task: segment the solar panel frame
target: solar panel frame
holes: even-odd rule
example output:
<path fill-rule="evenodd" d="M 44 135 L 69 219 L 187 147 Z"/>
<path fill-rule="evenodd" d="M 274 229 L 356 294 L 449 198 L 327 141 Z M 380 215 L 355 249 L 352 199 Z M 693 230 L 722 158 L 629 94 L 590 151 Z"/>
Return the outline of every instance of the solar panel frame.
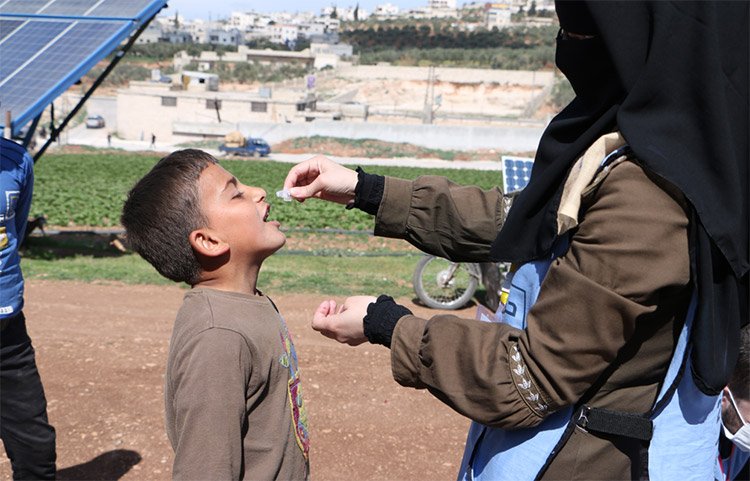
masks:
<path fill-rule="evenodd" d="M 11 12 L 9 6 L 20 5 L 27 8 L 31 4 L 37 5 L 37 12 L 39 2 L 31 0 L 7 0 L 0 3 L 0 21 L 8 25 L 15 25 L 13 30 L 0 38 L 0 56 L 7 58 L 2 52 L 4 44 L 13 45 L 12 36 L 24 34 L 23 29 L 32 30 L 42 22 L 61 23 L 68 23 L 73 26 L 71 30 L 50 44 L 46 43 L 42 51 L 25 56 L 20 69 L 11 70 L 8 78 L 0 77 L 0 110 L 5 113 L 8 102 L 18 109 L 12 113 L 11 125 L 15 136 L 26 123 L 38 116 L 55 99 L 81 78 L 100 61 L 113 51 L 146 21 L 152 18 L 166 4 L 165 0 L 45 0 L 44 5 L 61 7 L 53 10 L 56 14 L 48 15 L 35 13 Z M 38 94 L 35 101 L 26 100 L 19 108 L 8 94 L 14 89 L 19 92 L 29 86 L 22 81 L 24 69 L 33 69 L 37 65 L 37 60 L 44 57 L 46 52 L 54 53 L 57 45 L 65 41 L 65 36 L 74 31 L 78 25 L 106 25 L 115 26 L 109 35 L 102 35 L 95 46 L 88 44 L 90 51 L 85 52 L 83 59 L 75 58 L 68 66 L 51 84 Z M 109 9 L 119 8 L 121 15 L 111 17 L 90 15 L 84 16 L 66 15 L 87 6 L 101 7 L 106 5 Z M 0 129 L 5 127 L 5 118 L 3 114 L 0 118 Z M 96 8 L 89 13 L 96 13 Z M 4 69 L 9 72 L 10 66 Z M 71 7 L 66 11 L 63 7 Z"/>

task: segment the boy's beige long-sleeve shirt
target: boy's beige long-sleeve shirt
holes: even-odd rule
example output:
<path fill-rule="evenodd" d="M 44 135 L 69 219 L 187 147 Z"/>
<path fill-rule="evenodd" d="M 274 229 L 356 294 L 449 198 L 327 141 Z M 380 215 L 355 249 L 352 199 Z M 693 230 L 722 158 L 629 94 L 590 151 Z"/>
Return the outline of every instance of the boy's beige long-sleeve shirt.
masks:
<path fill-rule="evenodd" d="M 307 448 L 307 418 L 299 389 L 299 374 L 295 352 L 284 322 L 267 297 L 199 288 L 187 292 L 175 323 L 170 344 L 165 384 L 166 424 L 168 437 L 175 452 L 173 478 L 183 480 L 304 480 L 308 473 Z"/>
<path fill-rule="evenodd" d="M 451 315 L 439 315 L 426 320 L 410 315 L 400 319 L 393 334 L 391 359 L 394 378 L 402 385 L 427 389 L 458 412 L 485 425 L 508 429 L 535 426 L 549 413 L 577 402 L 586 392 L 595 392 L 588 405 L 635 413 L 646 413 L 652 406 L 669 363 L 689 299 L 688 219 L 684 200 L 631 161 L 616 165 L 600 185 L 583 197 L 581 222 L 572 235 L 569 251 L 552 263 L 535 304 L 528 314 L 526 330 L 519 330 L 505 324 L 484 323 Z M 482 191 L 473 187 L 460 187 L 437 177 L 423 177 L 411 182 L 387 177 L 383 198 L 376 219 L 376 235 L 406 239 L 426 251 L 457 260 L 487 261 L 491 243 L 503 221 L 502 198 L 500 190 Z M 638 474 L 638 443 L 631 440 L 612 441 L 577 429 L 547 471 L 543 479 L 630 479 Z M 523 364 L 546 407 L 545 411 L 524 399 L 509 363 L 509 352 L 520 351 Z"/>

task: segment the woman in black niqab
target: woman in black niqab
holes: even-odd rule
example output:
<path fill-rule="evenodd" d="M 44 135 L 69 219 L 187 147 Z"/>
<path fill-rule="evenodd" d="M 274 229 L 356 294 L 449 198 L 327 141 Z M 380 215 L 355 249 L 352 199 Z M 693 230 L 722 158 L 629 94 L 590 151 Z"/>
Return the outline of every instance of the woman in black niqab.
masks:
<path fill-rule="evenodd" d="M 680 189 L 693 208 L 690 239 L 693 280 L 698 289 L 698 309 L 693 329 L 692 373 L 699 388 L 707 394 L 716 394 L 725 386 L 737 360 L 739 327 L 748 323 L 748 239 L 749 130 L 748 83 L 750 2 L 613 2 L 557 1 L 556 6 L 561 26 L 555 62 L 572 84 L 576 97 L 550 124 L 541 139 L 529 185 L 515 201 L 504 226 L 491 247 L 494 259 L 522 263 L 548 252 L 556 236 L 556 214 L 566 176 L 576 159 L 600 136 L 618 128 L 641 164 Z"/>

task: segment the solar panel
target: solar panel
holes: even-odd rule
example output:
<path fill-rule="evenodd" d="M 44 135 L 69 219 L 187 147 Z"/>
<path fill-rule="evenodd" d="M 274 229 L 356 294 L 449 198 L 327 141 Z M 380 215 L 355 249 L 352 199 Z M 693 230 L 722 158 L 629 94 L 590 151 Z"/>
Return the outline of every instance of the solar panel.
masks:
<path fill-rule="evenodd" d="M 4 127 L 5 118 L 4 113 L 10 110 L 14 135 L 30 120 L 37 117 L 53 100 L 76 82 L 101 60 L 114 50 L 146 21 L 150 19 L 166 4 L 166 0 L 0 0 L 0 109 L 0 126 Z"/>
<path fill-rule="evenodd" d="M 4 20 L 0 19 L 0 41 L 12 32 L 19 26 L 23 24 L 23 21 L 19 20 Z"/>
<path fill-rule="evenodd" d="M 517 193 L 525 188 L 530 179 L 534 158 L 502 156 L 503 168 L 503 190 L 506 195 Z"/>

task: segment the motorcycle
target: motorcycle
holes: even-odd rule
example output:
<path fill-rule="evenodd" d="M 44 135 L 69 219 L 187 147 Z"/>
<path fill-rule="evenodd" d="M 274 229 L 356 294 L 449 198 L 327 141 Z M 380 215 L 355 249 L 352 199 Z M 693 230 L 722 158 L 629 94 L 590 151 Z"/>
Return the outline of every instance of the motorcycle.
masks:
<path fill-rule="evenodd" d="M 425 305 L 434 309 L 453 310 L 464 307 L 474 296 L 480 284 L 484 285 L 486 291 L 484 305 L 494 312 L 498 308 L 500 300 L 500 289 L 507 267 L 504 263 L 465 263 L 453 262 L 446 259 L 431 255 L 426 255 L 421 258 L 416 267 L 412 279 L 415 293 L 420 301 Z"/>

